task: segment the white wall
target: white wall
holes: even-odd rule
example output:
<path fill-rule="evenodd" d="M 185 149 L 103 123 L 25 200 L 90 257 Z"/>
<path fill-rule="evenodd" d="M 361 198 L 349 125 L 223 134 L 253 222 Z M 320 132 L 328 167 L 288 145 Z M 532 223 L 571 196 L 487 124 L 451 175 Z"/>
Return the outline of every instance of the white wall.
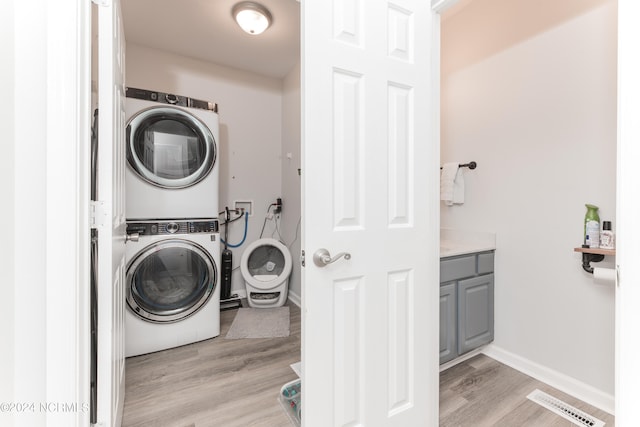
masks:
<path fill-rule="evenodd" d="M 612 397 L 614 392 L 614 287 L 595 286 L 590 275 L 581 269 L 581 256 L 572 251 L 582 243 L 584 203 L 599 205 L 601 220 L 615 220 L 616 132 L 616 0 L 584 0 L 515 2 L 508 0 L 475 0 L 471 5 L 442 22 L 442 161 L 478 161 L 478 169 L 465 172 L 466 194 L 465 205 L 441 208 L 442 227 L 496 232 L 495 346 L 541 367 L 562 373 Z"/>
<path fill-rule="evenodd" d="M 301 205 L 301 178 L 298 174 L 298 170 L 301 166 L 301 103 L 300 80 L 300 64 L 298 63 L 284 79 L 283 90 L 282 145 L 282 194 L 284 206 L 282 216 L 282 235 L 291 252 L 293 261 L 293 269 L 290 279 L 289 293 L 291 299 L 299 304 L 301 300 L 301 276 L 299 259 L 301 239 L 300 233 Z"/>
<path fill-rule="evenodd" d="M 127 43 L 126 86 L 163 91 L 218 103 L 219 110 L 220 132 L 219 150 L 220 172 L 220 211 L 226 206 L 232 208 L 235 200 L 253 200 L 255 213 L 250 217 L 247 241 L 240 247 L 232 250 L 234 267 L 238 267 L 245 246 L 259 237 L 268 205 L 275 202 L 281 195 L 282 80 L 262 76 L 133 44 Z M 232 223 L 229 233 L 229 243 L 236 244 L 241 241 L 244 228 L 243 220 Z M 239 268 L 233 271 L 232 293 L 238 290 L 245 290 Z M 268 221 L 263 237 L 271 237 L 273 221 Z"/>

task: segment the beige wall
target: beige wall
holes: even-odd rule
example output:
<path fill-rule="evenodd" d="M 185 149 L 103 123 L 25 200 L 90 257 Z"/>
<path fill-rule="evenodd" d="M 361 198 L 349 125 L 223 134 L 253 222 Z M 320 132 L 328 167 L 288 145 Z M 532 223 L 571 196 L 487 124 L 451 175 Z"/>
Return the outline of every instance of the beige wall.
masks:
<path fill-rule="evenodd" d="M 562 373 L 613 398 L 614 388 L 614 288 L 595 285 L 590 275 L 581 269 L 581 257 L 572 250 L 581 244 L 586 202 L 599 205 L 601 220 L 615 220 L 616 164 L 616 58 L 617 4 L 615 0 L 522 1 L 500 0 L 478 0 L 442 22 L 442 138 L 441 161 L 478 161 L 478 169 L 465 172 L 466 200 L 464 206 L 441 207 L 441 223 L 443 227 L 497 232 L 495 306 L 495 346 L 546 369 Z"/>
<path fill-rule="evenodd" d="M 290 249 L 293 261 L 293 270 L 290 279 L 289 293 L 292 299 L 299 303 L 301 299 L 301 275 L 299 258 L 301 246 L 301 177 L 297 172 L 301 165 L 301 103 L 300 80 L 300 64 L 296 65 L 286 77 L 283 84 L 282 151 L 282 194 L 284 206 L 282 217 L 283 238 Z"/>

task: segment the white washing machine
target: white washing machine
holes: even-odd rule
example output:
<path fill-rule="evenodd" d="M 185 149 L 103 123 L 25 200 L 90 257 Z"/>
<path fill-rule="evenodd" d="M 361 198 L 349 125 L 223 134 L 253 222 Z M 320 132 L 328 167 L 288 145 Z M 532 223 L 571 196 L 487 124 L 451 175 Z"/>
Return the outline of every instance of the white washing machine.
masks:
<path fill-rule="evenodd" d="M 220 334 L 220 245 L 217 219 L 199 219 L 195 220 L 155 221 L 133 221 L 127 223 L 127 233 L 130 240 L 126 246 L 126 296 L 127 306 L 125 316 L 125 355 L 129 357 L 171 348 L 215 337 Z"/>
<path fill-rule="evenodd" d="M 219 124 L 216 104 L 176 95 L 133 88 L 126 88 L 126 111 L 127 167 L 125 172 L 126 202 L 125 212 L 127 220 L 193 218 L 214 218 L 218 216 L 219 174 L 219 162 L 217 156 L 219 136 Z"/>

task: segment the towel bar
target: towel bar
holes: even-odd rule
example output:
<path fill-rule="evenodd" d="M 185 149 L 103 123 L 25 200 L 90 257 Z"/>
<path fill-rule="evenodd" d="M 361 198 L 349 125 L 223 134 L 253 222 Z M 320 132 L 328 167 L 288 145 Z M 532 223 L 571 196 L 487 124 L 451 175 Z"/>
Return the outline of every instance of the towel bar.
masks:
<path fill-rule="evenodd" d="M 477 163 L 475 161 L 471 161 L 471 162 L 463 164 L 459 164 L 459 167 L 467 167 L 472 170 L 476 168 L 477 167 Z M 439 168 L 442 169 L 442 167 Z"/>

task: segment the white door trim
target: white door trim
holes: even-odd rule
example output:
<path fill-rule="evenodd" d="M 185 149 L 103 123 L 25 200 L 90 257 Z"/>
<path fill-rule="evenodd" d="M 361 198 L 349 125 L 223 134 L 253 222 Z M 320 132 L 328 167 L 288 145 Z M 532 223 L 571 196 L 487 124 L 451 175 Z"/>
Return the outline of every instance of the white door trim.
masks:
<path fill-rule="evenodd" d="M 617 187 L 617 238 L 616 263 L 619 269 L 619 279 L 616 291 L 616 425 L 623 426 L 636 425 L 637 385 L 640 381 L 640 347 L 638 343 L 638 328 L 640 324 L 640 271 L 637 267 L 637 261 L 640 257 L 640 248 L 636 239 L 640 231 L 640 223 L 638 216 L 640 205 L 637 189 L 640 178 L 640 122 L 638 118 L 640 114 L 640 64 L 637 57 L 637 41 L 640 37 L 640 27 L 636 24 L 640 14 L 640 4 L 635 0 L 618 0 L 618 148 Z"/>
<path fill-rule="evenodd" d="M 432 0 L 431 3 L 433 11 L 438 14 L 442 14 L 444 11 L 458 3 L 461 0 Z M 439 28 L 437 32 L 438 38 L 440 34 L 440 32 Z M 466 3 L 467 3 L 471 0 L 467 0 Z"/>
<path fill-rule="evenodd" d="M 47 338 L 46 373 L 46 403 L 57 402 L 66 404 L 72 409 L 67 412 L 55 409 L 46 413 L 47 425 L 84 426 L 89 424 L 89 246 L 90 241 L 89 212 L 89 147 L 91 122 L 90 109 L 90 2 L 77 0 L 73 2 L 56 2 L 54 7 L 45 4 L 47 28 L 46 121 L 47 142 L 46 147 L 46 220 L 46 275 L 46 334 Z"/>
<path fill-rule="evenodd" d="M 81 0 L 69 2 L 50 2 L 39 0 L 28 3 L 15 0 L 9 4 L 9 33 L 14 47 L 6 59 L 13 72 L 9 77 L 9 99 L 13 113 L 9 125 L 10 147 L 5 162 L 14 164 L 10 169 L 15 187 L 2 209 L 13 210 L 13 221 L 6 225 L 14 229 L 4 249 L 12 252 L 13 264 L 10 300 L 4 303 L 12 305 L 12 320 L 5 326 L 13 329 L 12 340 L 3 343 L 3 352 L 10 352 L 14 378 L 9 379 L 11 400 L 3 402 L 16 404 L 14 413 L 1 412 L 0 425 L 88 426 L 89 422 L 88 402 L 89 390 L 89 326 L 88 281 L 89 276 L 88 171 L 90 64 L 89 3 Z M 23 412 L 17 412 L 19 403 Z"/>

